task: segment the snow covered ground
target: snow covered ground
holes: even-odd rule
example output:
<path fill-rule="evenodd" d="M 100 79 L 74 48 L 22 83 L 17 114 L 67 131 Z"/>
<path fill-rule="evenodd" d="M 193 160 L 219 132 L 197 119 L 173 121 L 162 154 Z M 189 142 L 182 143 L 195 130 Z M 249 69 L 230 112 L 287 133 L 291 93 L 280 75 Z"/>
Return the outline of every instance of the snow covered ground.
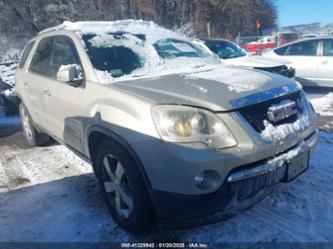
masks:
<path fill-rule="evenodd" d="M 46 147 L 28 148 L 19 130 L 19 118 L 5 118 L 0 108 L 0 242 L 102 242 L 146 241 L 176 241 L 233 242 L 288 242 L 292 241 L 313 242 L 333 241 L 333 162 L 331 158 L 333 154 L 333 132 L 321 131 L 319 143 L 310 163 L 310 169 L 305 173 L 290 183 L 280 185 L 273 194 L 247 211 L 228 220 L 210 225 L 184 230 L 168 230 L 154 229 L 150 232 L 135 236 L 126 232 L 115 223 L 104 205 L 97 181 L 92 173 L 91 167 L 76 156 L 66 148 L 56 143 L 51 143 Z M 333 131 L 332 119 L 333 115 L 328 115 L 333 101 L 332 93 L 309 93 L 308 95 L 317 111 L 326 119 L 327 130 Z"/>

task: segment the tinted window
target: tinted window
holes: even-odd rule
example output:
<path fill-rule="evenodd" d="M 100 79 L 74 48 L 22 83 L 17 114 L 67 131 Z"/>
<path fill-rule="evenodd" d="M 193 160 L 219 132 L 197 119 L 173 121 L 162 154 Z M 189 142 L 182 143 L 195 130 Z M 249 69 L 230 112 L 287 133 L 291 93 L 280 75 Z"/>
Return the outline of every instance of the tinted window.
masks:
<path fill-rule="evenodd" d="M 238 46 L 237 45 L 230 42 L 222 41 L 207 41 L 206 44 L 209 48 L 211 50 L 215 53 L 221 58 L 226 59 L 239 57 L 244 56 L 247 54 Z"/>
<path fill-rule="evenodd" d="M 327 39 L 323 40 L 323 55 L 326 56 L 333 56 L 333 39 Z"/>
<path fill-rule="evenodd" d="M 27 44 L 24 49 L 19 63 L 19 68 L 23 68 L 24 65 L 29 54 L 34 43 L 35 42 L 31 42 L 27 43 Z"/>
<path fill-rule="evenodd" d="M 289 46 L 288 45 L 288 49 L 285 51 L 284 55 L 301 56 L 313 56 L 317 55 L 317 51 L 318 43 L 320 43 L 316 40 L 308 40 L 310 41 L 305 41 L 296 43 Z"/>
<path fill-rule="evenodd" d="M 56 76 L 59 69 L 62 66 L 74 64 L 79 65 L 81 64 L 74 45 L 70 39 L 71 38 L 63 37 L 56 37 L 54 40 L 52 56 L 51 56 L 49 72 L 49 76 L 56 79 Z M 78 70 L 77 74 L 79 74 L 80 73 Z"/>
<path fill-rule="evenodd" d="M 102 43 L 98 45 L 93 45 L 93 40 L 97 35 L 84 35 L 83 40 L 85 41 L 86 47 L 88 51 L 88 55 L 93 65 L 97 70 L 106 71 L 110 73 L 114 77 L 119 77 L 124 75 L 129 74 L 136 69 L 142 67 L 141 59 L 133 50 L 125 46 L 118 45 L 113 47 L 112 42 L 108 42 Z M 111 39 L 109 40 L 122 40 L 125 44 L 127 38 L 122 35 L 114 34 L 110 33 L 109 35 Z"/>
<path fill-rule="evenodd" d="M 32 60 L 30 67 L 30 71 L 43 75 L 48 76 L 50 75 L 49 70 L 50 61 L 51 57 L 53 41 L 53 38 L 43 38 L 39 43 Z"/>

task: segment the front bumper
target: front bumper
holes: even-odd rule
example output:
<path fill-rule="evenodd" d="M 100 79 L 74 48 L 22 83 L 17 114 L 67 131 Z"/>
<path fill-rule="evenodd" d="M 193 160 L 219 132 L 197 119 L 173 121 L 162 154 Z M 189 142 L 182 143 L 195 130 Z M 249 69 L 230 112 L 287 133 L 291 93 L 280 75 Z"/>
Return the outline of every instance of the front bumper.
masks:
<path fill-rule="evenodd" d="M 255 67 L 255 69 L 256 69 L 269 72 L 274 73 L 290 78 L 294 79 L 295 77 L 296 72 L 294 68 L 286 66 L 278 66 L 280 67 L 265 68 L 259 67 Z"/>
<path fill-rule="evenodd" d="M 267 159 L 252 164 L 239 167 L 232 171 L 219 189 L 213 193 L 202 195 L 188 195 L 176 194 L 168 192 L 149 190 L 150 195 L 157 214 L 161 221 L 161 224 L 165 227 L 190 227 L 196 225 L 208 224 L 220 220 L 228 218 L 250 207 L 271 193 L 279 182 L 287 181 L 287 170 L 289 163 L 293 160 L 296 155 L 293 151 L 298 151 L 297 157 L 304 153 L 310 153 L 313 149 L 319 137 L 319 133 L 316 129 L 311 135 L 295 146 L 275 157 L 282 160 L 275 160 L 276 164 L 268 163 Z M 288 153 L 294 155 L 294 157 L 285 157 Z"/>

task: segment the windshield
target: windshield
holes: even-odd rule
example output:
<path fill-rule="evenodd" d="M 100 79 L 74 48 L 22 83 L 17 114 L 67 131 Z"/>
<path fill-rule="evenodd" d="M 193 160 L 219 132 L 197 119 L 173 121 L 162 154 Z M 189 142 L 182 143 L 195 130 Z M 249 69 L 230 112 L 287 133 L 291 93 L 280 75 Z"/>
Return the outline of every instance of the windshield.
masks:
<path fill-rule="evenodd" d="M 127 79 L 135 77 L 148 76 L 159 74 L 178 73 L 209 65 L 215 65 L 220 63 L 214 57 L 190 42 L 178 39 L 171 38 L 150 40 L 144 35 L 140 35 L 128 33 L 121 33 L 86 34 L 82 35 L 81 37 L 85 44 L 86 50 L 99 79 L 104 82 L 109 82 L 117 78 Z"/>
<path fill-rule="evenodd" d="M 210 55 L 192 43 L 180 40 L 174 39 L 162 39 L 164 40 L 160 40 L 153 45 L 156 50 L 158 54 L 161 58 L 166 58 L 185 57 L 206 57 Z"/>
<path fill-rule="evenodd" d="M 224 41 L 206 41 L 205 43 L 208 48 L 219 56 L 219 58 L 225 59 L 229 59 L 238 57 L 242 57 L 247 55 L 245 51 L 244 51 L 237 45 L 230 42 Z"/>
<path fill-rule="evenodd" d="M 136 52 L 139 48 L 139 43 L 144 41 L 144 38 L 139 36 L 132 36 L 136 39 L 129 39 L 131 35 L 124 33 L 108 33 L 110 34 L 99 35 L 93 34 L 83 35 L 83 39 L 86 45 L 87 52 L 90 59 L 95 69 L 108 73 L 114 78 L 120 77 L 124 75 L 132 73 L 135 69 L 143 67 L 143 61 L 141 57 Z"/>

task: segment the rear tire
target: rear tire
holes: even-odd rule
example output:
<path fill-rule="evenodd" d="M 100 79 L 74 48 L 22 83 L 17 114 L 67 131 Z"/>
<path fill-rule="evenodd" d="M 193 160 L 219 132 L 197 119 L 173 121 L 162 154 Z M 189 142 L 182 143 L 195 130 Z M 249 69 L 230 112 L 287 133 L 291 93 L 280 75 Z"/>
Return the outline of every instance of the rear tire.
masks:
<path fill-rule="evenodd" d="M 20 117 L 21 119 L 22 129 L 26 142 L 32 147 L 46 144 L 49 140 L 50 137 L 46 134 L 41 132 L 38 132 L 34 126 L 31 116 L 28 111 L 26 107 L 21 103 L 20 102 L 19 111 Z"/>
<path fill-rule="evenodd" d="M 128 152 L 122 147 L 110 140 L 105 140 L 98 148 L 96 160 L 96 173 L 102 188 L 105 201 L 113 217 L 121 227 L 130 232 L 135 233 L 143 232 L 149 228 L 154 220 L 154 216 L 149 198 L 141 175 L 135 162 Z"/>

